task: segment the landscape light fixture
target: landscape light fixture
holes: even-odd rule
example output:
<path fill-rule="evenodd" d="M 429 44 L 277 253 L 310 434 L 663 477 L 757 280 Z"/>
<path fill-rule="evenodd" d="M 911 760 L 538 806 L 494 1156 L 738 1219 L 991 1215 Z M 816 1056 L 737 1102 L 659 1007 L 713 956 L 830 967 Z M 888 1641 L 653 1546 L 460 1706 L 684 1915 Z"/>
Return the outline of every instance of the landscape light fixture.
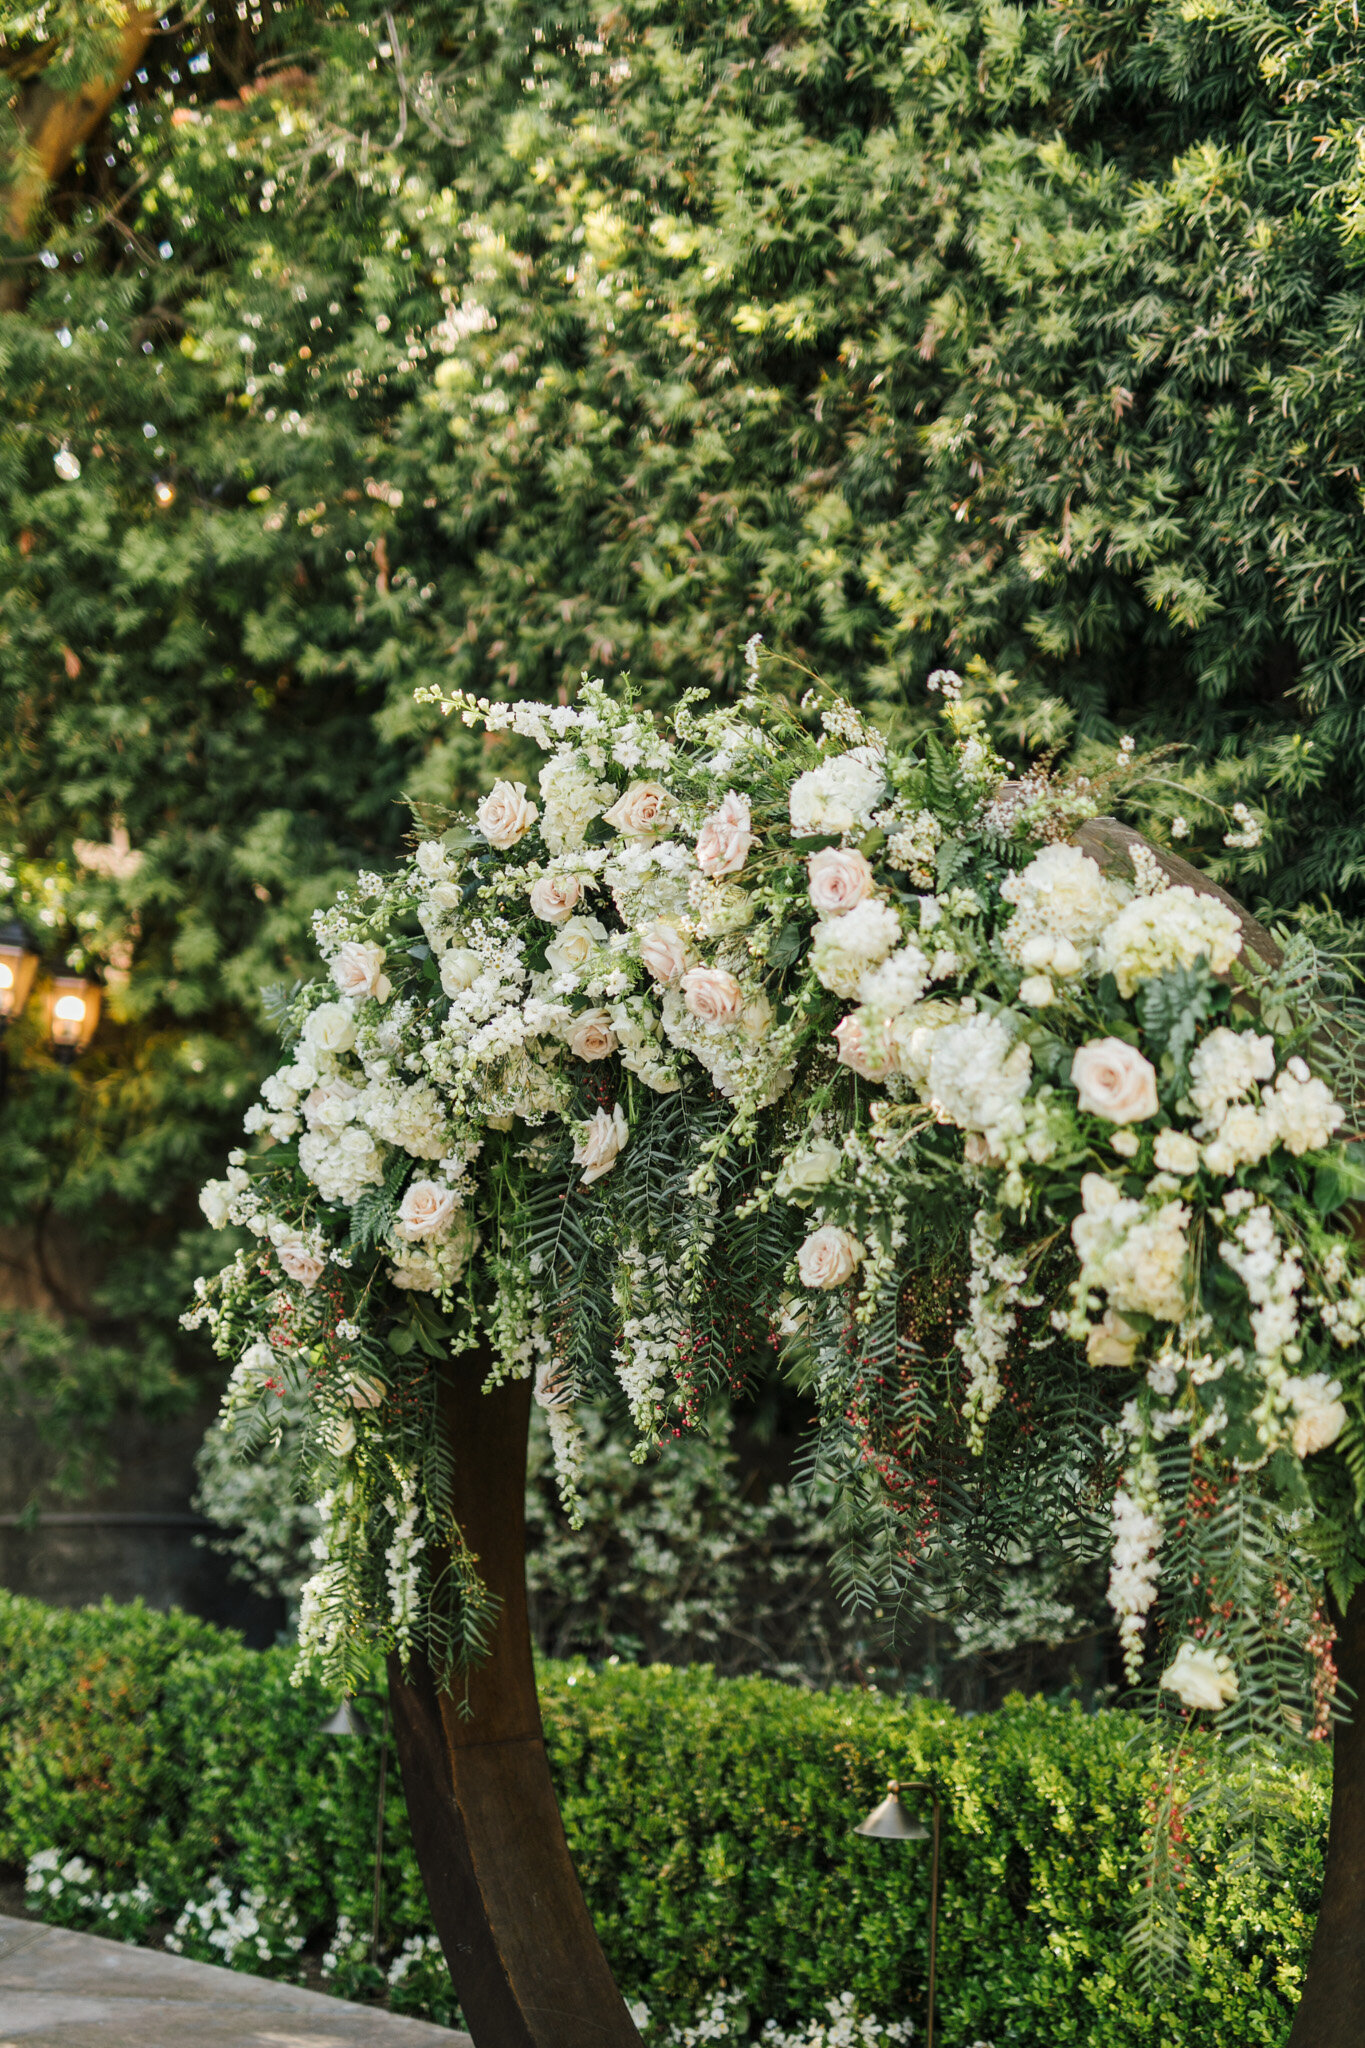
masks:
<path fill-rule="evenodd" d="M 882 1841 L 932 1841 L 927 2007 L 926 2048 L 933 2048 L 935 2003 L 940 1841 L 940 1797 L 936 1786 L 923 1783 L 901 1784 L 893 1779 L 888 1785 L 888 1796 L 852 1831 L 858 1835 Z M 902 1791 L 930 1793 L 932 1800 L 932 1830 L 905 1810 L 898 1795 Z"/>
<path fill-rule="evenodd" d="M 371 1960 L 377 1967 L 378 1959 L 383 1873 L 383 1852 L 389 1733 L 388 1708 L 385 1704 L 380 1750 L 373 1891 Z M 320 1728 L 319 1733 L 342 1737 L 367 1737 L 368 1731 L 349 1698 L 343 1698 L 337 1709 Z"/>
<path fill-rule="evenodd" d="M 98 984 L 79 976 L 60 976 L 53 979 L 48 996 L 48 1036 L 53 1053 L 59 1062 L 69 1066 L 89 1044 L 94 1034 L 100 1014 L 101 994 Z"/>
<path fill-rule="evenodd" d="M 0 926 L 0 1105 L 8 1095 L 9 1059 L 4 1040 L 8 1025 L 19 1017 L 27 1001 L 38 962 L 38 954 L 29 946 L 24 927 L 15 920 Z"/>

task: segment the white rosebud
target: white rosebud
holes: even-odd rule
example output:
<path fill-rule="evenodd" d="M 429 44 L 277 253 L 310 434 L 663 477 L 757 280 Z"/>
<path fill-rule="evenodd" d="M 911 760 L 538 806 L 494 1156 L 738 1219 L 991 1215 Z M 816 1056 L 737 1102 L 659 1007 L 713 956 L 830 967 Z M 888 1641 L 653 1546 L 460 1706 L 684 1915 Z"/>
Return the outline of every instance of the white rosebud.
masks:
<path fill-rule="evenodd" d="M 354 1372 L 347 1381 L 346 1390 L 352 1405 L 361 1410 L 373 1410 L 380 1405 L 387 1391 L 383 1383 L 375 1377 Z"/>
<path fill-rule="evenodd" d="M 437 882 L 445 877 L 449 864 L 445 847 L 437 840 L 420 842 L 415 851 L 414 860 L 419 870 L 428 881 Z"/>
<path fill-rule="evenodd" d="M 450 999 L 469 989 L 484 970 L 484 962 L 478 953 L 469 948 L 453 947 L 441 957 L 440 974 L 442 990 Z"/>
<path fill-rule="evenodd" d="M 603 813 L 604 819 L 624 838 L 636 844 L 650 845 L 666 834 L 673 812 L 673 801 L 669 792 L 657 782 L 647 781 L 631 784 L 614 805 Z"/>
<path fill-rule="evenodd" d="M 201 1189 L 199 1197 L 200 1208 L 211 1229 L 220 1230 L 227 1226 L 233 1190 L 228 1181 L 211 1181 Z"/>
<path fill-rule="evenodd" d="M 696 859 L 703 872 L 713 879 L 737 872 L 744 866 L 748 852 L 757 842 L 751 830 L 751 816 L 747 799 L 732 790 L 725 797 L 719 809 L 704 822 L 697 840 Z"/>
<path fill-rule="evenodd" d="M 532 913 L 550 924 L 561 925 L 572 915 L 582 896 L 582 886 L 577 876 L 572 874 L 547 874 L 537 879 L 530 892 L 529 902 Z"/>
<path fill-rule="evenodd" d="M 1159 1106 L 1155 1070 L 1142 1054 L 1123 1040 L 1109 1038 L 1082 1045 L 1075 1054 L 1070 1076 L 1078 1091 L 1080 1109 L 1115 1123 L 1130 1123 L 1144 1120 L 1157 1112 Z"/>
<path fill-rule="evenodd" d="M 860 1241 L 844 1228 L 833 1224 L 823 1226 L 807 1237 L 797 1253 L 798 1274 L 803 1285 L 809 1289 L 830 1290 L 844 1285 L 852 1276 L 865 1251 Z"/>
<path fill-rule="evenodd" d="M 588 1061 L 597 1061 L 608 1057 L 617 1049 L 618 1039 L 612 1025 L 610 1015 L 605 1009 L 597 1008 L 580 1013 L 573 1021 L 568 1041 L 569 1050 L 575 1057 Z"/>
<path fill-rule="evenodd" d="M 1112 1308 L 1107 1308 L 1099 1325 L 1092 1327 L 1087 1342 L 1087 1360 L 1093 1367 L 1128 1367 L 1132 1364 L 1139 1341 L 1139 1333 L 1119 1314 Z"/>
<path fill-rule="evenodd" d="M 391 991 L 391 984 L 383 971 L 386 957 L 384 949 L 376 945 L 348 941 L 340 949 L 331 964 L 332 977 L 341 995 L 354 1000 L 371 997 L 380 1002 L 386 1001 Z"/>
<path fill-rule="evenodd" d="M 592 1119 L 576 1126 L 573 1163 L 583 1167 L 582 1185 L 592 1184 L 611 1170 L 629 1138 L 629 1125 L 618 1103 L 610 1111 L 600 1107 Z"/>
<path fill-rule="evenodd" d="M 1187 1639 L 1181 1644 L 1174 1660 L 1162 1676 L 1159 1686 L 1173 1691 L 1187 1707 L 1217 1713 L 1238 1695 L 1238 1682 L 1227 1658 L 1216 1654 L 1211 1648 Z"/>
<path fill-rule="evenodd" d="M 538 807 L 527 799 L 525 784 L 499 780 L 477 808 L 476 817 L 478 827 L 490 844 L 499 850 L 505 850 L 516 844 L 533 826 L 539 814 Z"/>
<path fill-rule="evenodd" d="M 775 1191 L 786 1200 L 800 1200 L 814 1190 L 828 1184 L 840 1171 L 843 1159 L 842 1149 L 830 1140 L 817 1138 L 803 1151 L 790 1155 L 784 1160 L 775 1180 Z"/>
<path fill-rule="evenodd" d="M 827 847 L 808 858 L 809 897 L 813 907 L 823 917 L 837 917 L 853 909 L 873 892 L 875 879 L 871 865 L 860 852 Z"/>
<path fill-rule="evenodd" d="M 1046 974 L 1036 974 L 1025 977 L 1019 987 L 1019 1000 L 1029 1008 L 1043 1008 L 1052 1005 L 1055 1000 L 1055 993 L 1051 979 Z"/>
<path fill-rule="evenodd" d="M 726 970 L 698 965 L 683 976 L 681 987 L 687 1009 L 702 1022 L 710 1024 L 730 1024 L 739 1020 L 744 1010 L 744 991 L 738 980 Z"/>
<path fill-rule="evenodd" d="M 400 1234 L 410 1241 L 433 1237 L 445 1231 L 453 1220 L 458 1205 L 454 1194 L 448 1187 L 428 1179 L 417 1179 L 410 1183 L 398 1208 L 397 1225 Z"/>

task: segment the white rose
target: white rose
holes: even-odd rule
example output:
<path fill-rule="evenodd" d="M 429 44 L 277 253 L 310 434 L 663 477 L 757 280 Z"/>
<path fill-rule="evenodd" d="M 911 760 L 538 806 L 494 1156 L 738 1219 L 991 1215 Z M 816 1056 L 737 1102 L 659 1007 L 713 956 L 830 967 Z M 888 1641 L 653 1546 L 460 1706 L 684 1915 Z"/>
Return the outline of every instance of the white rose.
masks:
<path fill-rule="evenodd" d="M 647 781 L 631 784 L 617 802 L 603 814 L 605 820 L 624 838 L 638 844 L 650 844 L 667 834 L 673 809 L 673 801 L 669 792 L 657 782 Z"/>
<path fill-rule="evenodd" d="M 597 1061 L 610 1056 L 617 1048 L 618 1042 L 608 1011 L 598 1008 L 580 1013 L 573 1021 L 573 1026 L 568 1039 L 569 1050 L 575 1057 L 588 1061 Z"/>
<path fill-rule="evenodd" d="M 697 840 L 696 859 L 703 872 L 712 879 L 737 872 L 744 866 L 749 849 L 758 843 L 751 831 L 751 817 L 748 801 L 732 790 L 725 797 L 719 809 L 704 822 Z"/>
<path fill-rule="evenodd" d="M 547 874 L 539 878 L 532 887 L 529 899 L 530 908 L 534 915 L 551 924 L 562 925 L 572 914 L 582 896 L 582 886 L 577 876 L 570 874 Z"/>
<path fill-rule="evenodd" d="M 476 817 L 478 827 L 490 844 L 499 850 L 505 850 L 516 844 L 533 826 L 539 814 L 538 807 L 527 799 L 525 785 L 499 780 L 478 806 Z"/>
<path fill-rule="evenodd" d="M 1132 1046 L 1114 1037 L 1084 1044 L 1075 1053 L 1070 1076 L 1077 1089 L 1080 1109 L 1115 1123 L 1125 1124 L 1144 1120 L 1157 1112 L 1158 1104 L 1156 1073 L 1149 1061 Z"/>
<path fill-rule="evenodd" d="M 611 1170 L 629 1138 L 629 1126 L 618 1103 L 610 1111 L 600 1107 L 592 1119 L 577 1126 L 572 1163 L 583 1167 L 582 1185 L 591 1184 Z"/>
<path fill-rule="evenodd" d="M 1154 1159 L 1158 1170 L 1185 1177 L 1197 1170 L 1200 1159 L 1199 1145 L 1188 1133 L 1166 1128 L 1157 1134 L 1154 1146 Z"/>
<path fill-rule="evenodd" d="M 1046 974 L 1036 974 L 1025 977 L 1020 984 L 1019 999 L 1026 1006 L 1032 1008 L 1043 1008 L 1052 1005 L 1056 999 L 1052 980 Z"/>
<path fill-rule="evenodd" d="M 1341 1383 L 1322 1374 L 1314 1374 L 1299 1378 L 1285 1380 L 1283 1391 L 1293 1406 L 1295 1417 L 1292 1433 L 1293 1451 L 1302 1459 L 1330 1446 L 1339 1436 L 1347 1421 L 1347 1412 L 1340 1399 Z"/>
<path fill-rule="evenodd" d="M 843 1153 L 839 1146 L 828 1139 L 817 1139 L 803 1151 L 787 1156 L 776 1177 L 775 1187 L 777 1194 L 788 1200 L 799 1200 L 836 1177 L 842 1167 Z"/>
<path fill-rule="evenodd" d="M 276 1256 L 284 1273 L 309 1291 L 313 1288 L 324 1270 L 325 1260 L 309 1251 L 301 1237 L 290 1237 L 276 1246 Z"/>
<path fill-rule="evenodd" d="M 841 1226 L 825 1225 L 809 1235 L 797 1253 L 798 1274 L 803 1285 L 810 1289 L 830 1290 L 842 1286 L 849 1280 L 865 1253 L 860 1241 Z"/>
<path fill-rule="evenodd" d="M 445 848 L 439 840 L 420 842 L 415 851 L 414 860 L 419 870 L 428 881 L 438 882 L 446 875 L 448 867 L 448 856 Z"/>
<path fill-rule="evenodd" d="M 844 1017 L 836 1027 L 833 1035 L 837 1043 L 839 1061 L 861 1077 L 872 1082 L 880 1082 L 897 1069 L 896 1048 L 892 1032 L 885 1028 L 879 1031 L 870 1029 L 863 1012 L 855 1011 Z"/>
<path fill-rule="evenodd" d="M 397 1226 L 401 1235 L 410 1241 L 433 1237 L 443 1232 L 453 1220 L 457 1207 L 456 1197 L 448 1187 L 428 1179 L 417 1179 L 410 1183 L 398 1208 Z"/>
<path fill-rule="evenodd" d="M 1092 1327 L 1087 1342 L 1087 1360 L 1094 1367 L 1131 1367 L 1139 1340 L 1139 1333 L 1119 1314 L 1112 1308 L 1107 1308 L 1099 1325 Z"/>
<path fill-rule="evenodd" d="M 536 1403 L 547 1412 L 566 1412 L 574 1406 L 564 1362 L 551 1355 L 542 1358 L 537 1368 L 533 1391 Z"/>
<path fill-rule="evenodd" d="M 201 1189 L 199 1197 L 200 1208 L 211 1229 L 220 1230 L 227 1226 L 229 1219 L 229 1210 L 233 1195 L 233 1189 L 227 1181 L 211 1181 Z"/>
<path fill-rule="evenodd" d="M 669 986 L 679 981 L 687 969 L 687 951 L 677 925 L 667 919 L 657 919 L 639 933 L 640 958 L 655 981 Z"/>
<path fill-rule="evenodd" d="M 381 1002 L 387 1001 L 392 985 L 383 971 L 386 957 L 384 949 L 376 945 L 348 941 L 339 950 L 331 964 L 332 977 L 341 995 L 353 999 L 372 997 Z"/>
<path fill-rule="evenodd" d="M 840 916 L 854 908 L 874 891 L 875 879 L 871 865 L 860 852 L 826 848 L 810 856 L 808 862 L 809 895 L 812 905 L 822 917 Z"/>
<path fill-rule="evenodd" d="M 451 998 L 469 989 L 484 970 L 484 962 L 478 953 L 467 947 L 453 947 L 442 956 L 440 965 L 441 985 L 444 993 Z"/>
<path fill-rule="evenodd" d="M 744 992 L 738 980 L 725 970 L 703 966 L 691 968 L 683 977 L 681 986 L 687 1010 L 702 1022 L 710 1024 L 730 1024 L 739 1020 L 744 1010 Z"/>
<path fill-rule="evenodd" d="M 302 1032 L 303 1041 L 313 1052 L 336 1055 L 349 1049 L 354 1045 L 354 1025 L 351 1011 L 342 1003 L 323 1003 L 309 1015 Z"/>
<path fill-rule="evenodd" d="M 577 973 L 586 963 L 595 946 L 604 943 L 607 937 L 605 927 L 596 919 L 573 917 L 561 926 L 556 937 L 546 948 L 546 964 L 557 973 Z"/>
<path fill-rule="evenodd" d="M 1181 1644 L 1174 1660 L 1162 1676 L 1159 1686 L 1174 1691 L 1187 1707 L 1216 1713 L 1237 1697 L 1238 1681 L 1226 1657 L 1219 1656 L 1210 1648 L 1187 1639 Z"/>

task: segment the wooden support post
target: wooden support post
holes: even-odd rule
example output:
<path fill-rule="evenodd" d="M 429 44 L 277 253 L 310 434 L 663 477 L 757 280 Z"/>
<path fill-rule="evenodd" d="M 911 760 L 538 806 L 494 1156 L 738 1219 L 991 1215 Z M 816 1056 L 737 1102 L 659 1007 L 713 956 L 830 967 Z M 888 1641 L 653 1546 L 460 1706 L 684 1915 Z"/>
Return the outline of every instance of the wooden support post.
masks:
<path fill-rule="evenodd" d="M 472 1355 L 452 1367 L 442 1406 L 454 1465 L 454 1510 L 487 1584 L 503 1603 L 490 1657 L 470 1676 L 468 1720 L 461 1717 L 455 1696 L 439 1693 L 428 1667 L 415 1660 L 408 1681 L 391 1662 L 389 1682 L 396 1741 L 417 1854 L 439 1938 L 477 2048 L 640 2048 L 640 2041 L 599 1943 L 571 1860 L 548 1768 L 535 1683 L 526 1601 L 524 1495 L 531 1387 L 519 1381 L 485 1396 L 481 1388 L 488 1361 Z"/>
<path fill-rule="evenodd" d="M 1337 1615 L 1338 1638 L 1334 1654 L 1345 1693 L 1343 1704 L 1353 1719 L 1335 1729 L 1332 1745 L 1333 1783 L 1327 1858 L 1323 1890 L 1305 1984 L 1287 2048 L 1358 2048 L 1365 2036 L 1365 1590 L 1355 1592 L 1344 1616 Z"/>

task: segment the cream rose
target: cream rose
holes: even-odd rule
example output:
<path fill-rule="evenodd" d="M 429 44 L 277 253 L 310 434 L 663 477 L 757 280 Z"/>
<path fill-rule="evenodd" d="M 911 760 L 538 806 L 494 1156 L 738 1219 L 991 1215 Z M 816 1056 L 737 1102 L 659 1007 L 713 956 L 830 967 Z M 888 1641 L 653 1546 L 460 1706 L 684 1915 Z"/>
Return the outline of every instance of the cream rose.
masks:
<path fill-rule="evenodd" d="M 1347 1421 L 1347 1412 L 1339 1397 L 1342 1391 L 1340 1383 L 1320 1373 L 1286 1380 L 1283 1391 L 1293 1405 L 1295 1418 L 1291 1435 L 1295 1454 L 1302 1459 L 1330 1446 L 1339 1436 Z"/>
<path fill-rule="evenodd" d="M 1155 1114 L 1159 1106 L 1155 1070 L 1145 1057 L 1123 1040 L 1109 1038 L 1082 1045 L 1076 1052 L 1071 1069 L 1071 1079 L 1078 1091 L 1080 1109 L 1115 1123 L 1139 1122 Z"/>
<path fill-rule="evenodd" d="M 539 918 L 554 925 L 561 925 L 569 919 L 581 899 L 583 892 L 579 878 L 572 874 L 547 874 L 539 878 L 532 887 L 529 898 L 530 910 Z"/>
<path fill-rule="evenodd" d="M 864 1248 L 858 1239 L 839 1225 L 825 1225 L 810 1234 L 799 1249 L 797 1256 L 798 1273 L 803 1285 L 809 1289 L 831 1290 L 846 1284 L 865 1255 Z"/>
<path fill-rule="evenodd" d="M 738 980 L 726 970 L 702 966 L 691 968 L 683 977 L 681 985 L 685 1003 L 689 1012 L 704 1023 L 720 1025 L 735 1023 L 741 1018 L 744 1008 L 744 992 Z"/>
<path fill-rule="evenodd" d="M 1186 1133 L 1167 1128 L 1157 1134 L 1154 1144 L 1154 1160 L 1158 1170 L 1184 1178 L 1196 1171 L 1200 1162 L 1200 1149 L 1195 1139 Z"/>
<path fill-rule="evenodd" d="M 1236 1698 L 1239 1689 L 1236 1675 L 1226 1657 L 1218 1655 L 1210 1648 L 1187 1639 L 1180 1646 L 1175 1658 L 1160 1680 L 1161 1688 L 1173 1690 L 1187 1707 L 1217 1713 Z"/>
<path fill-rule="evenodd" d="M 869 1029 L 864 1011 L 855 1011 L 844 1017 L 836 1027 L 833 1035 L 837 1043 L 839 1061 L 861 1077 L 872 1082 L 880 1082 L 897 1069 L 896 1049 L 892 1032 L 885 1027 L 879 1032 Z"/>
<path fill-rule="evenodd" d="M 469 989 L 483 971 L 484 963 L 480 955 L 470 948 L 453 947 L 442 956 L 440 970 L 442 991 L 451 998 Z"/>
<path fill-rule="evenodd" d="M 1139 1340 L 1139 1333 L 1120 1315 L 1112 1308 L 1107 1308 L 1100 1323 L 1091 1329 L 1086 1348 L 1088 1362 L 1094 1367 L 1127 1367 L 1132 1365 Z"/>
<path fill-rule="evenodd" d="M 624 838 L 637 844 L 650 845 L 667 833 L 673 810 L 673 801 L 669 792 L 657 782 L 647 781 L 631 784 L 614 805 L 603 813 L 604 819 Z"/>
<path fill-rule="evenodd" d="M 386 957 L 383 949 L 376 945 L 347 941 L 339 950 L 331 964 L 332 977 L 340 993 L 351 999 L 370 997 L 385 1002 L 391 992 L 391 983 L 383 971 Z"/>
<path fill-rule="evenodd" d="M 230 1183 L 225 1180 L 208 1182 L 200 1191 L 199 1205 L 211 1229 L 220 1230 L 227 1226 L 234 1192 Z"/>
<path fill-rule="evenodd" d="M 775 1190 L 783 1199 L 801 1201 L 816 1189 L 824 1186 L 840 1172 L 843 1159 L 842 1148 L 828 1139 L 816 1139 L 803 1151 L 787 1156 L 776 1177 Z"/>
<path fill-rule="evenodd" d="M 573 1163 L 583 1168 L 582 1185 L 592 1184 L 611 1170 L 629 1138 L 629 1125 L 618 1103 L 610 1111 L 600 1107 L 592 1119 L 578 1125 L 575 1134 Z"/>
<path fill-rule="evenodd" d="M 338 1458 L 347 1457 L 354 1451 L 357 1439 L 354 1422 L 349 1416 L 323 1418 L 321 1425 L 323 1443 L 330 1454 Z"/>
<path fill-rule="evenodd" d="M 455 1195 L 448 1187 L 428 1179 L 417 1179 L 410 1183 L 398 1208 L 397 1226 L 401 1235 L 411 1242 L 436 1236 L 449 1227 L 455 1215 L 457 1206 Z"/>
<path fill-rule="evenodd" d="M 837 917 L 853 909 L 874 892 L 875 878 L 871 866 L 861 852 L 827 848 L 810 856 L 808 862 L 809 897 L 814 908 L 823 917 Z"/>
<path fill-rule="evenodd" d="M 476 817 L 478 827 L 490 844 L 500 850 L 506 850 L 520 841 L 533 826 L 539 814 L 538 807 L 527 799 L 525 784 L 499 780 L 478 806 Z"/>
<path fill-rule="evenodd" d="M 569 1050 L 575 1057 L 588 1061 L 597 1061 L 608 1057 L 617 1049 L 618 1039 L 607 1010 L 596 1008 L 581 1013 L 574 1019 L 568 1039 Z"/>
<path fill-rule="evenodd" d="M 607 932 L 598 920 L 573 916 L 561 926 L 556 937 L 546 948 L 546 964 L 556 973 L 578 973 L 585 964 L 595 946 L 605 941 Z"/>
<path fill-rule="evenodd" d="M 304 1043 L 312 1052 L 335 1055 L 350 1049 L 354 1044 L 354 1024 L 351 1012 L 342 1002 L 322 1004 L 310 1014 L 303 1028 L 302 1037 Z"/>
<path fill-rule="evenodd" d="M 725 797 L 719 809 L 704 822 L 697 840 L 696 859 L 703 872 L 712 879 L 737 872 L 744 867 L 748 852 L 757 842 L 751 830 L 751 816 L 747 799 L 732 790 Z"/>
<path fill-rule="evenodd" d="M 288 1277 L 308 1290 L 312 1289 L 322 1274 L 325 1264 L 324 1259 L 309 1251 L 302 1238 L 290 1238 L 276 1246 L 276 1256 L 281 1267 Z"/>
<path fill-rule="evenodd" d="M 640 958 L 655 981 L 666 986 L 679 982 L 687 969 L 687 950 L 677 925 L 669 920 L 657 919 L 641 931 L 639 937 Z"/>

